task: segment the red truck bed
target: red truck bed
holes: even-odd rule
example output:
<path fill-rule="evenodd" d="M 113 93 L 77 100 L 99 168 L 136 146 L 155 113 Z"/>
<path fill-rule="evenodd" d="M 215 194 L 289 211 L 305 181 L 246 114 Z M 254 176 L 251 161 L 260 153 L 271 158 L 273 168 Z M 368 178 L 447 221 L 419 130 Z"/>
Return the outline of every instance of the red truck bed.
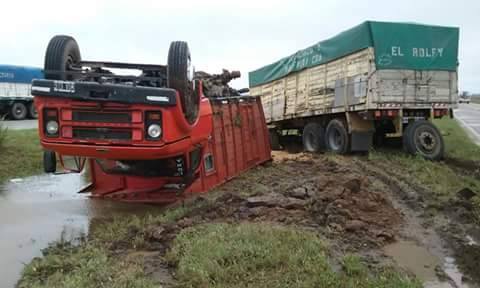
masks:
<path fill-rule="evenodd" d="M 209 99 L 212 110 L 212 130 L 208 139 L 202 145 L 203 152 L 200 160 L 198 172 L 192 176 L 192 181 L 186 189 L 178 189 L 177 184 L 174 177 L 152 177 L 107 173 L 101 168 L 109 165 L 108 161 L 113 165 L 114 160 L 103 160 L 102 166 L 96 159 L 90 160 L 90 165 L 92 180 L 92 185 L 89 190 L 93 197 L 109 198 L 123 201 L 134 202 L 168 203 L 182 198 L 189 194 L 205 192 L 227 181 L 252 167 L 271 160 L 268 132 L 265 122 L 260 97 L 239 97 L 236 98 Z"/>

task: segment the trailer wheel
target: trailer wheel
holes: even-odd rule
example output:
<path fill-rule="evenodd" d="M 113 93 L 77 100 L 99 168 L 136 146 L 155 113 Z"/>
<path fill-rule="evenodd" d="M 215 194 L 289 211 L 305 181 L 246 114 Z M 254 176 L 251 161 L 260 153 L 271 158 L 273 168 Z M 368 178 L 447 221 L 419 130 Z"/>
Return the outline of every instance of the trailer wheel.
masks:
<path fill-rule="evenodd" d="M 168 54 L 167 77 L 168 87 L 177 90 L 180 96 L 181 100 L 182 109 L 187 120 L 191 125 L 195 122 L 198 116 L 199 108 L 200 94 L 194 93 L 192 84 L 193 76 L 193 71 L 191 65 L 191 57 L 187 42 L 182 41 L 175 41 L 171 43 Z"/>
<path fill-rule="evenodd" d="M 314 122 L 310 122 L 304 127 L 302 135 L 302 139 L 304 150 L 308 152 L 319 152 L 325 149 L 325 129 L 318 123 Z"/>
<path fill-rule="evenodd" d="M 14 102 L 10 110 L 10 116 L 15 120 L 22 120 L 26 118 L 28 113 L 27 108 L 25 104 L 21 102 Z"/>
<path fill-rule="evenodd" d="M 344 122 L 338 119 L 334 119 L 329 122 L 326 131 L 326 142 L 328 150 L 338 154 L 345 154 L 349 152 L 350 142 L 349 136 L 346 128 Z"/>
<path fill-rule="evenodd" d="M 275 129 L 269 129 L 269 133 L 271 149 L 275 151 L 276 150 L 281 150 L 280 140 L 280 136 L 277 130 Z"/>
<path fill-rule="evenodd" d="M 38 113 L 33 102 L 32 101 L 29 105 L 28 110 L 29 117 L 33 119 L 37 119 L 38 117 Z"/>
<path fill-rule="evenodd" d="M 404 144 L 407 151 L 408 152 L 414 155 L 418 154 L 425 158 L 429 160 L 439 160 L 443 158 L 444 152 L 444 143 L 443 138 L 441 134 L 437 128 L 430 122 L 425 120 L 421 120 L 411 123 L 407 128 L 404 134 Z"/>
<path fill-rule="evenodd" d="M 45 57 L 44 70 L 45 68 L 45 78 L 55 80 L 74 80 L 79 77 L 74 75 L 69 75 L 63 72 L 72 70 L 72 65 L 77 64 L 81 61 L 80 51 L 77 43 L 74 38 L 64 35 L 57 35 L 51 39 L 48 45 Z"/>
<path fill-rule="evenodd" d="M 47 173 L 55 173 L 56 171 L 57 162 L 56 159 L 56 155 L 54 151 L 46 150 L 43 153 L 43 160 L 44 172 Z"/>

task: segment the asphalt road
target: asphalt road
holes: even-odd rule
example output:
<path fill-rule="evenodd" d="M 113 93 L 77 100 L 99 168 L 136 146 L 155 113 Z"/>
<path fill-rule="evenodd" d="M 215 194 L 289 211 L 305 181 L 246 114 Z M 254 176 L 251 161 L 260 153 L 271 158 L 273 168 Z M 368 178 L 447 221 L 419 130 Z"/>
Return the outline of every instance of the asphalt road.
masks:
<path fill-rule="evenodd" d="M 36 120 L 21 120 L 17 121 L 11 120 L 7 120 L 3 121 L 0 121 L 0 124 L 10 130 L 18 130 L 31 129 L 38 128 L 38 121 Z"/>
<path fill-rule="evenodd" d="M 459 104 L 459 109 L 455 110 L 454 114 L 456 119 L 464 126 L 476 143 L 480 145 L 480 104 L 469 103 L 471 104 Z"/>

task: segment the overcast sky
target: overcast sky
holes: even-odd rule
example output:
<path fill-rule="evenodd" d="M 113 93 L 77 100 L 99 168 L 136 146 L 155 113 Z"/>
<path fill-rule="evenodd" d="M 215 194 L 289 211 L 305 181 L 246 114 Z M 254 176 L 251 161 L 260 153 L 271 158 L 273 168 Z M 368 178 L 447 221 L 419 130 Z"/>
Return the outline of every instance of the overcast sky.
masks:
<path fill-rule="evenodd" d="M 174 40 L 188 40 L 195 69 L 220 73 L 220 69 L 241 70 L 244 76 L 233 84 L 236 88 L 248 85 L 248 72 L 270 63 L 367 20 L 413 22 L 460 27 L 459 81 L 461 90 L 480 92 L 480 0 L 401 0 L 395 1 L 379 0 L 283 1 L 279 0 L 257 1 L 244 0 L 162 1 L 122 0 L 100 1 L 51 1 L 47 0 L 37 1 L 10 0 L 2 1 L 0 63 L 42 67 L 45 50 L 51 37 L 58 34 L 72 35 L 79 43 L 83 59 L 166 64 L 169 43 Z"/>

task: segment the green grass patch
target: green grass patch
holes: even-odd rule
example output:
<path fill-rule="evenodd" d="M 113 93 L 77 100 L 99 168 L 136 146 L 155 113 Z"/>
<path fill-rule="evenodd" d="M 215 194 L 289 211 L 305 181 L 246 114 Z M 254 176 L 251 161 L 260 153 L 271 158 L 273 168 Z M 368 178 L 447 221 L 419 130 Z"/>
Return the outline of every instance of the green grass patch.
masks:
<path fill-rule="evenodd" d="M 0 183 L 8 179 L 33 175 L 42 171 L 42 151 L 39 140 L 38 132 L 35 128 L 30 130 L 11 130 L 4 132 L 5 134 L 2 144 L 0 147 Z"/>
<path fill-rule="evenodd" d="M 358 258 L 350 257 L 343 260 L 344 271 L 335 272 L 329 262 L 328 249 L 324 242 L 314 233 L 291 228 L 274 226 L 266 224 L 249 224 L 245 223 L 240 225 L 222 224 L 209 224 L 184 230 L 177 236 L 172 248 L 165 258 L 177 267 L 177 278 L 179 287 L 421 287 L 420 283 L 395 272 L 387 270 L 370 273 Z"/>
<path fill-rule="evenodd" d="M 141 259 L 114 259 L 109 256 L 106 250 L 93 245 L 87 244 L 77 247 L 72 246 L 68 244 L 59 244 L 44 250 L 44 258 L 36 258 L 29 264 L 25 268 L 21 280 L 16 287 L 23 288 L 49 288 L 108 287 L 116 288 L 131 287 L 147 288 L 154 287 L 153 282 L 144 276 L 143 269 L 143 263 Z"/>
<path fill-rule="evenodd" d="M 442 118 L 444 119 L 435 120 L 434 123 L 440 130 L 444 137 L 445 145 L 446 150 L 445 150 L 447 158 L 452 158 L 464 161 L 480 161 L 480 146 L 474 143 L 466 132 L 457 121 L 449 118 Z"/>
<path fill-rule="evenodd" d="M 377 152 L 371 152 L 369 159 L 373 161 L 379 161 L 389 167 L 390 171 L 402 176 L 423 187 L 432 193 L 431 196 L 437 201 L 439 205 L 446 204 L 451 201 L 452 197 L 455 197 L 457 192 L 464 188 L 468 188 L 474 191 L 480 191 L 480 181 L 474 176 L 460 174 L 451 167 L 443 162 L 433 162 L 419 157 L 413 157 L 400 152 Z"/>

